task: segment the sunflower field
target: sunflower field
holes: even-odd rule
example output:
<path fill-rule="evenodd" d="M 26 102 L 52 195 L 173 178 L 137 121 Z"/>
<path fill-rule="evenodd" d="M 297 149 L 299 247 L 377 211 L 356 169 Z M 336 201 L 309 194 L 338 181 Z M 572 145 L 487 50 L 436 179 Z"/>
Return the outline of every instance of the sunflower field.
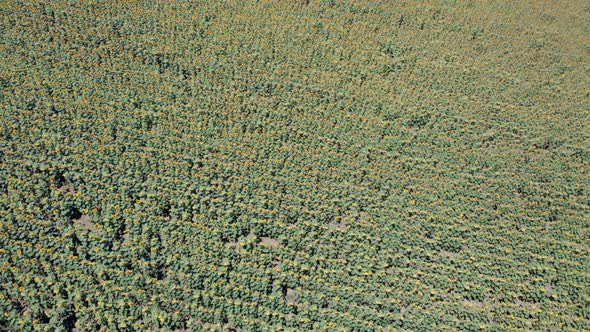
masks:
<path fill-rule="evenodd" d="M 590 331 L 590 4 L 583 0 L 464 1 L 312 0 L 126 0 L 6 0 L 0 1 L 0 331 Z"/>

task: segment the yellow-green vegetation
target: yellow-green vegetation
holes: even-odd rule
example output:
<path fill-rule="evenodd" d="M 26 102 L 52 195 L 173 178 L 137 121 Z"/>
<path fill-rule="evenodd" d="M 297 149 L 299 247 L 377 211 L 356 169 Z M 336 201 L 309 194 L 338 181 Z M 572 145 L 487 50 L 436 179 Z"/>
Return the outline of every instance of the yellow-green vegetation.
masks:
<path fill-rule="evenodd" d="M 541 330 L 539 331 L 590 330 L 590 4 L 583 0 L 545 1 L 371 1 L 367 0 L 213 1 L 3 1 L 0 11 L 0 330 L 17 331 L 241 330 L 246 331 Z"/>

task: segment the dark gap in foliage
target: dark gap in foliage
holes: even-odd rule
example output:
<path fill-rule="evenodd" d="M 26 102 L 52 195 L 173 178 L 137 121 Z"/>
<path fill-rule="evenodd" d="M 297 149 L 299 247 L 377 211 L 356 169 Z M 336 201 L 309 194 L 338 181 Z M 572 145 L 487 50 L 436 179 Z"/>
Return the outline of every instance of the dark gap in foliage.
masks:
<path fill-rule="evenodd" d="M 71 239 L 72 248 L 74 249 L 74 254 L 77 255 L 78 255 L 79 251 L 78 249 L 81 244 L 81 242 L 79 238 L 77 236 L 75 232 L 72 232 Z"/>
<path fill-rule="evenodd" d="M 82 214 L 79 208 L 74 206 L 70 206 L 72 207 L 69 207 L 66 213 L 66 217 L 70 220 L 77 220 L 81 218 L 82 216 Z"/>
<path fill-rule="evenodd" d="M 124 241 L 124 236 L 127 230 L 127 224 L 123 221 L 122 221 L 118 223 L 118 226 L 115 231 L 114 238 L 115 240 L 121 243 Z"/>
<path fill-rule="evenodd" d="M 413 115 L 407 123 L 406 123 L 408 127 L 413 128 L 418 128 L 418 129 L 422 128 L 427 125 L 430 119 L 430 115 L 429 114 L 425 114 L 423 115 Z"/>
<path fill-rule="evenodd" d="M 46 311 L 41 309 L 39 313 L 38 314 L 38 318 L 40 322 L 40 323 L 44 324 L 48 324 L 50 321 L 50 317 L 44 312 Z"/>
<path fill-rule="evenodd" d="M 64 329 L 68 332 L 72 332 L 75 331 L 76 327 L 77 317 L 75 311 L 70 309 L 68 314 L 67 315 L 64 319 L 63 324 Z"/>
<path fill-rule="evenodd" d="M 54 178 L 55 184 L 58 188 L 66 185 L 67 181 L 64 175 L 64 172 L 60 170 L 56 170 L 54 174 Z"/>

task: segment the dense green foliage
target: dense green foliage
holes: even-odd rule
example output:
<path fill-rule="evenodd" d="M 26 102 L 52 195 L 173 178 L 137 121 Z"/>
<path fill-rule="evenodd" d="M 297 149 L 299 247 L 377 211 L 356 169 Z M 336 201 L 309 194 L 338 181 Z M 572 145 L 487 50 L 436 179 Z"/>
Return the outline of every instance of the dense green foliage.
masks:
<path fill-rule="evenodd" d="M 253 330 L 354 330 L 582 330 L 590 328 L 590 213 L 590 7 L 586 1 L 369 1 L 318 0 L 302 1 L 5 1 L 0 2 L 0 324 L 2 330 Z"/>

